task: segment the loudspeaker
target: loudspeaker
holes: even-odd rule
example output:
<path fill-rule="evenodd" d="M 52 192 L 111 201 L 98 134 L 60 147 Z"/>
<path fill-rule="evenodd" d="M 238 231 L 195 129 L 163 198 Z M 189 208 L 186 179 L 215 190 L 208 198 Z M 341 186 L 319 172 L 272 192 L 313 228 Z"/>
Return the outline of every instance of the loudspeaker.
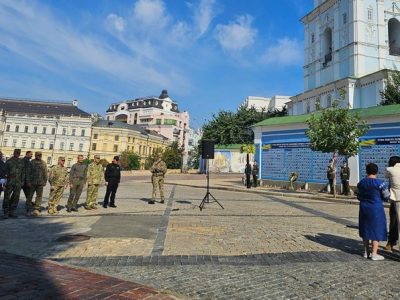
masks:
<path fill-rule="evenodd" d="M 201 147 L 201 154 L 203 159 L 214 159 L 214 140 L 202 140 Z"/>

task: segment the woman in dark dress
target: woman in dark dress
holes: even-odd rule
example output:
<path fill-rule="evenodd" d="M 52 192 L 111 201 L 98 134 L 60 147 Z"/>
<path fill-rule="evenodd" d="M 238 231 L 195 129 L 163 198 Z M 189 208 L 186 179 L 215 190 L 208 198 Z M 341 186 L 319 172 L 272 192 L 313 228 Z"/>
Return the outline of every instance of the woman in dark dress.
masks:
<path fill-rule="evenodd" d="M 378 173 L 378 168 L 376 164 L 370 162 L 366 167 L 367 176 L 359 182 L 357 186 L 358 194 L 358 200 L 360 201 L 359 214 L 359 236 L 363 239 L 365 252 L 363 257 L 367 258 L 371 257 L 372 260 L 382 260 L 385 258 L 377 253 L 378 247 L 378 241 L 387 241 L 387 231 L 386 218 L 382 201 L 388 201 L 390 195 L 386 182 L 376 178 L 376 174 Z M 372 254 L 370 253 L 369 242 L 370 240 L 372 243 Z"/>

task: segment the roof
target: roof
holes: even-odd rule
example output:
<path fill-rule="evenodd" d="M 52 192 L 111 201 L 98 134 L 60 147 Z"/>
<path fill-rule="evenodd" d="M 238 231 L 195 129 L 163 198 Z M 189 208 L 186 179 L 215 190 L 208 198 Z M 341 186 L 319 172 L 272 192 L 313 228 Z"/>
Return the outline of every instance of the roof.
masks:
<path fill-rule="evenodd" d="M 219 149 L 220 150 L 225 149 L 223 150 L 227 149 L 225 150 L 234 149 L 239 149 L 245 144 L 228 144 L 222 145 L 224 144 L 217 144 L 219 145 L 215 145 L 215 149 Z"/>
<path fill-rule="evenodd" d="M 165 140 L 168 140 L 168 138 L 152 130 L 146 129 L 138 125 L 134 124 L 128 124 L 123 122 L 117 121 L 102 120 L 98 120 L 91 126 L 94 127 L 109 128 L 126 129 L 138 132 L 141 134 L 145 135 L 149 135 L 161 138 Z"/>
<path fill-rule="evenodd" d="M 395 115 L 400 115 L 400 104 L 393 105 L 387 105 L 377 106 L 366 108 L 361 108 L 349 110 L 352 115 L 358 113 L 361 118 L 365 119 L 373 117 L 379 117 Z M 302 114 L 304 115 L 287 116 L 281 117 L 277 117 L 266 119 L 252 126 L 254 127 L 259 126 L 285 125 L 303 123 L 305 123 L 307 119 L 312 115 L 310 114 Z M 320 114 L 320 111 L 315 114 Z"/>
<path fill-rule="evenodd" d="M 71 103 L 51 101 L 41 101 L 26 99 L 20 99 L 0 98 L 0 109 L 1 109 L 9 113 L 23 113 L 30 114 L 51 115 L 60 116 L 58 115 L 71 116 L 77 116 L 90 118 L 92 116 L 90 114 L 80 109 L 76 106 Z"/>

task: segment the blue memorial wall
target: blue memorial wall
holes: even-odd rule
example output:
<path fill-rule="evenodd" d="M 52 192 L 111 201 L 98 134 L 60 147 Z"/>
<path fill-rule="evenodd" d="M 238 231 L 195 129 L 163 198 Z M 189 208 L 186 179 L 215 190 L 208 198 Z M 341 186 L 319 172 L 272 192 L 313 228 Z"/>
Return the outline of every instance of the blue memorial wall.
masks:
<path fill-rule="evenodd" d="M 291 172 L 297 172 L 299 176 L 299 181 L 307 182 L 326 183 L 327 179 L 327 165 L 332 157 L 332 153 L 325 153 L 312 151 L 304 129 L 297 130 L 266 132 L 262 133 L 261 158 L 261 179 L 278 180 L 283 180 L 287 181 Z M 387 166 L 390 156 L 396 155 L 400 155 L 400 123 L 384 124 L 372 125 L 368 134 L 360 138 L 361 144 L 359 155 L 359 174 L 361 179 L 365 174 L 365 165 L 370 162 L 376 163 L 379 168 L 379 172 L 378 177 L 383 179 L 385 170 Z M 340 166 L 346 157 L 338 156 L 337 178 L 339 178 Z"/>

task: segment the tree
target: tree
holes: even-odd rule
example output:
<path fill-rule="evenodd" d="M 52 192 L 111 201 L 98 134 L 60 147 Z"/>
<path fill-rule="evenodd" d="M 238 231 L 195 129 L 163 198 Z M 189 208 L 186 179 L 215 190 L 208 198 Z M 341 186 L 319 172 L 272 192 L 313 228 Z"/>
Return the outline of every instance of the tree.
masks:
<path fill-rule="evenodd" d="M 162 157 L 166 164 L 168 169 L 180 169 L 181 166 L 181 162 L 182 148 L 179 147 L 178 142 L 173 142 L 170 146 L 165 149 L 162 155 Z"/>
<path fill-rule="evenodd" d="M 160 155 L 161 158 L 163 154 L 163 150 L 160 148 L 156 148 L 154 152 L 150 154 L 146 160 L 145 164 L 145 168 L 146 170 L 150 169 L 150 168 Z"/>
<path fill-rule="evenodd" d="M 199 146 L 195 147 L 191 150 L 190 150 L 188 154 L 189 154 L 189 159 L 188 164 L 190 168 L 197 169 L 199 168 L 200 153 L 199 152 Z"/>
<path fill-rule="evenodd" d="M 120 156 L 120 164 L 123 169 L 128 170 L 138 170 L 140 169 L 140 165 L 141 157 L 136 153 L 132 151 L 123 151 Z"/>
<path fill-rule="evenodd" d="M 254 135 L 250 127 L 255 124 L 267 118 L 286 115 L 287 113 L 286 106 L 282 110 L 260 111 L 262 112 L 257 111 L 254 107 L 248 108 L 241 106 L 236 113 L 229 111 L 221 111 L 217 114 L 212 116 L 212 120 L 207 123 L 203 126 L 203 139 L 209 139 L 214 140 L 216 144 L 252 144 L 254 139 Z"/>
<path fill-rule="evenodd" d="M 400 71 L 396 70 L 389 73 L 385 90 L 380 92 L 382 100 L 381 104 L 383 105 L 400 104 Z"/>
<path fill-rule="evenodd" d="M 332 153 L 335 170 L 336 168 L 336 155 L 342 155 L 348 157 L 354 156 L 358 153 L 360 141 L 359 142 L 359 137 L 367 133 L 369 128 L 365 121 L 361 120 L 360 116 L 356 113 L 352 113 L 349 106 L 343 107 L 339 106 L 341 100 L 335 100 L 332 107 L 325 109 L 321 112 L 313 113 L 307 121 L 308 127 L 306 134 L 310 140 L 310 148 L 315 151 L 320 151 L 326 153 Z M 341 90 L 341 98 L 344 99 L 344 92 Z M 334 187 L 336 185 L 336 175 L 335 173 L 334 182 Z M 336 189 L 333 190 L 335 197 L 336 195 Z"/>

